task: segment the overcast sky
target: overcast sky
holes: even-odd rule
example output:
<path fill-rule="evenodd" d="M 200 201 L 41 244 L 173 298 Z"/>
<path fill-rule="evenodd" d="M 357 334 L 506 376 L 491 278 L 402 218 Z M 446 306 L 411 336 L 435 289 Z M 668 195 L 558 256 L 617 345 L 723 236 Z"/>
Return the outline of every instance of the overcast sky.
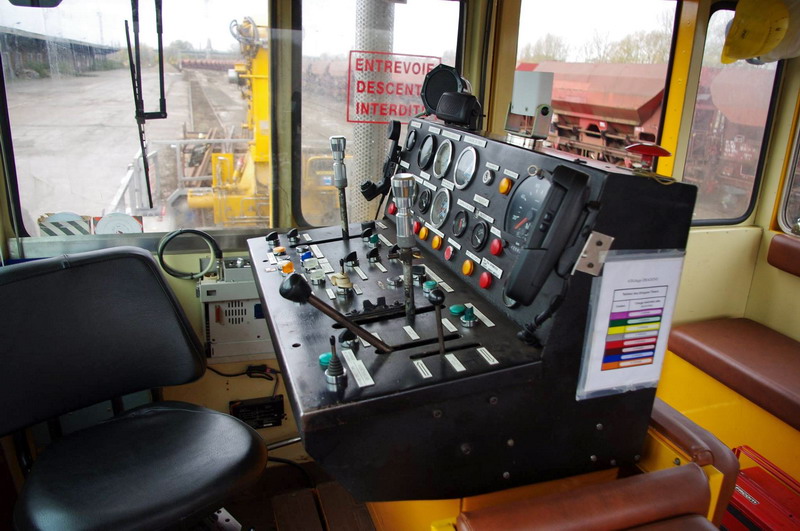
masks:
<path fill-rule="evenodd" d="M 522 0 L 520 47 L 550 33 L 559 36 L 569 43 L 571 49 L 578 50 L 596 33 L 615 41 L 634 31 L 656 29 L 662 24 L 658 11 L 674 12 L 676 2 L 667 0 L 617 0 L 600 2 L 596 0 Z M 126 0 L 64 0 L 57 9 L 38 9 L 14 7 L 5 0 L 0 0 L 0 25 L 42 34 L 116 46 L 125 45 L 124 20 L 131 18 L 130 2 Z M 235 43 L 227 29 L 231 20 L 251 16 L 261 25 L 267 22 L 267 0 L 163 0 L 165 45 L 177 39 L 187 41 L 197 48 L 205 48 L 209 40 L 215 50 L 228 51 Z M 395 27 L 399 28 L 395 35 L 395 50 L 401 53 L 438 55 L 455 47 L 455 18 L 458 13 L 457 3 L 440 0 L 407 0 L 406 4 L 395 4 Z M 357 0 L 304 0 L 304 54 L 314 56 L 326 53 L 332 55 L 346 54 L 354 45 Z M 155 45 L 153 1 L 140 0 L 142 27 L 140 37 L 144 43 Z"/>

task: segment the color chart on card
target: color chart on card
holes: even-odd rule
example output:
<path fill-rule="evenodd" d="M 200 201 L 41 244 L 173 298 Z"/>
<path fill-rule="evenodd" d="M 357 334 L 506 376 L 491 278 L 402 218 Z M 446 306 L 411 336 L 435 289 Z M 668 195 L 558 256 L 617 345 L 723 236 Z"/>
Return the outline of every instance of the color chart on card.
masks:
<path fill-rule="evenodd" d="M 602 364 L 602 371 L 652 364 L 655 354 L 661 328 L 662 319 L 667 297 L 668 286 L 654 286 L 643 290 L 631 289 L 615 290 L 613 298 Z"/>

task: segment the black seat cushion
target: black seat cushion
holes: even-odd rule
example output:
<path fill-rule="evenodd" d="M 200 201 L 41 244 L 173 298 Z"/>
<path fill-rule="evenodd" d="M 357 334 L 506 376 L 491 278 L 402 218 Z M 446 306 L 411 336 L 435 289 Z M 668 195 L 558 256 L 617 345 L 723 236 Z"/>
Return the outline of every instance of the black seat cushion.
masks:
<path fill-rule="evenodd" d="M 203 407 L 181 402 L 162 402 L 138 407 L 118 417 L 64 437 L 47 448 L 36 461 L 20 495 L 14 518 L 17 529 L 115 529 L 162 529 L 185 519 L 211 513 L 222 505 L 220 501 L 235 491 L 256 482 L 266 464 L 267 450 L 258 433 L 236 418 Z"/>

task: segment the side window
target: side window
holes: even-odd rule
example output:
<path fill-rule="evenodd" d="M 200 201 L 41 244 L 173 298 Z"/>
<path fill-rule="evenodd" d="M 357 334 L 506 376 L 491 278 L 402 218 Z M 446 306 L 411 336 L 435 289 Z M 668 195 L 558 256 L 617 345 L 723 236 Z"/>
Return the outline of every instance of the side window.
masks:
<path fill-rule="evenodd" d="M 698 198 L 695 210 L 695 222 L 736 223 L 748 214 L 761 167 L 762 148 L 776 74 L 776 63 L 759 65 L 740 60 L 729 64 L 721 63 L 720 58 L 726 32 L 734 14 L 732 10 L 717 10 L 712 15 L 709 23 L 698 90 L 683 177 L 684 181 L 698 186 Z"/>
<path fill-rule="evenodd" d="M 639 142 L 654 142 L 658 140 L 675 13 L 677 3 L 662 0 L 591 2 L 572 0 L 557 2 L 522 0 L 516 70 L 519 72 L 553 72 L 552 104 L 553 116 L 547 141 L 552 147 L 582 156 L 630 167 L 640 162 L 640 158 L 625 151 L 626 146 Z"/>
<path fill-rule="evenodd" d="M 346 138 L 345 162 L 348 176 L 347 201 L 351 220 L 372 219 L 378 207 L 375 200 L 367 203 L 359 192 L 359 185 L 367 180 L 379 181 L 388 146 L 386 125 L 391 119 L 402 122 L 401 145 L 406 139 L 405 127 L 409 119 L 423 111 L 420 93 L 425 74 L 439 64 L 455 66 L 460 2 L 441 0 L 409 0 L 401 2 L 366 0 L 342 0 L 337 2 L 321 1 L 303 2 L 302 113 L 301 210 L 305 222 L 314 225 L 330 225 L 338 222 L 338 191 L 333 185 L 332 157 L 329 137 L 342 135 Z"/>
<path fill-rule="evenodd" d="M 800 131 L 797 131 L 795 137 L 794 159 L 789 171 L 792 173 L 787 178 L 783 194 L 783 199 L 779 219 L 779 224 L 784 231 L 798 235 L 800 235 Z"/>
<path fill-rule="evenodd" d="M 167 1 L 163 3 L 164 82 L 167 118 L 145 122 L 152 207 L 149 202 L 138 135 L 124 22 L 129 20 L 134 41 L 130 1 L 89 2 L 65 1 L 53 9 L 19 8 L 0 0 L 0 47 L 23 222 L 28 233 L 33 236 L 166 231 L 181 227 L 225 227 L 269 224 L 269 174 L 252 160 L 264 155 L 249 149 L 255 135 L 269 134 L 269 128 L 253 128 L 254 118 L 269 119 L 249 112 L 255 99 L 269 91 L 251 84 L 253 68 L 264 68 L 268 3 L 263 0 L 207 0 L 195 3 Z M 159 81 L 154 3 L 142 1 L 139 6 L 143 111 L 151 112 L 159 109 Z M 228 74 L 236 68 L 240 76 Z"/>

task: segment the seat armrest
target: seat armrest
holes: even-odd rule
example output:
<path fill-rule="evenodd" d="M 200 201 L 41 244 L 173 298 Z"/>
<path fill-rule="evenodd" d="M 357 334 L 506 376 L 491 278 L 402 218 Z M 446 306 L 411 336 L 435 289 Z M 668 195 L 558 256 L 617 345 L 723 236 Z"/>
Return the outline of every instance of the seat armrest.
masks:
<path fill-rule="evenodd" d="M 693 462 L 700 466 L 713 465 L 724 477 L 716 506 L 713 513 L 712 523 L 719 525 L 734 490 L 739 470 L 739 462 L 733 452 L 711 433 L 701 427 L 657 397 L 654 404 L 651 420 L 652 427 L 691 458 Z"/>
<path fill-rule="evenodd" d="M 690 463 L 682 466 L 629 477 L 610 482 L 580 488 L 561 493 L 526 499 L 475 511 L 461 513 L 456 521 L 458 531 L 503 530 L 507 531 L 529 529 L 563 531 L 593 529 L 624 529 L 683 515 L 705 515 L 711 498 L 706 476 L 697 464 Z"/>

